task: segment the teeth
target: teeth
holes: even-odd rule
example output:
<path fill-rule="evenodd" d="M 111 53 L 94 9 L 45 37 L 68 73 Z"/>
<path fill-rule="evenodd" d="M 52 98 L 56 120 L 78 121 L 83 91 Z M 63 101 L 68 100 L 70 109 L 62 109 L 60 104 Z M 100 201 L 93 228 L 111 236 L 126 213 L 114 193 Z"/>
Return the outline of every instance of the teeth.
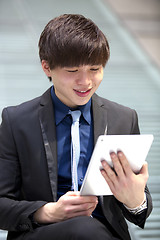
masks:
<path fill-rule="evenodd" d="M 87 89 L 89 90 L 84 91 L 76 90 L 81 93 L 85 93 L 91 89 Z"/>

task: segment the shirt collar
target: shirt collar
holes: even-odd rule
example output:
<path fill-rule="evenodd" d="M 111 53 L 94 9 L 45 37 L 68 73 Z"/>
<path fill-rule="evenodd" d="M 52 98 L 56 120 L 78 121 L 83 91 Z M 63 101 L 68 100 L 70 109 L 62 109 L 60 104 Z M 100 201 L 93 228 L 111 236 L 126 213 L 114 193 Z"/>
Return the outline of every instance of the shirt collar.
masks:
<path fill-rule="evenodd" d="M 54 105 L 55 111 L 55 117 L 56 125 L 58 125 L 65 117 L 69 112 L 69 110 L 76 110 L 74 109 L 73 109 L 67 106 L 63 103 L 60 100 L 56 95 L 54 90 L 54 86 L 51 87 L 51 92 L 52 100 Z M 91 99 L 90 99 L 87 104 L 80 106 L 77 107 L 78 110 L 80 110 L 84 118 L 90 126 L 91 122 Z"/>

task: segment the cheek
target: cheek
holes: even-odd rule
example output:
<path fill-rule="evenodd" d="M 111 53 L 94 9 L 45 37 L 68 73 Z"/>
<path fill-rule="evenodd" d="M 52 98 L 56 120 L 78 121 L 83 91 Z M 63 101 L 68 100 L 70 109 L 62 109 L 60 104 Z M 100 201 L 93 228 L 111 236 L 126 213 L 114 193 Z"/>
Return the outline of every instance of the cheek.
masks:
<path fill-rule="evenodd" d="M 103 71 L 101 72 L 96 76 L 96 81 L 98 86 L 102 81 L 103 79 Z"/>
<path fill-rule="evenodd" d="M 61 83 L 63 86 L 64 88 L 64 86 L 67 87 L 71 86 L 73 83 L 74 82 L 72 78 L 67 76 L 64 78 L 63 79 L 61 82 Z"/>
<path fill-rule="evenodd" d="M 99 86 L 102 81 L 102 79 L 104 78 L 100 77 L 96 79 L 96 85 Z"/>

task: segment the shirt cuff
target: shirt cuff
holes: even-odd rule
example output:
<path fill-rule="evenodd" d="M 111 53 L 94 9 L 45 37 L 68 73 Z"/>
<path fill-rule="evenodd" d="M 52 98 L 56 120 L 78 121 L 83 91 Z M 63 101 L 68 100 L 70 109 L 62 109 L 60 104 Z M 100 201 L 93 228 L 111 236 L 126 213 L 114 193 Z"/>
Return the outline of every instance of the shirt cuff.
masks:
<path fill-rule="evenodd" d="M 34 220 L 34 213 L 36 212 L 33 212 L 33 213 L 29 215 L 29 218 L 31 221 L 33 229 L 35 229 L 35 228 L 43 226 L 43 224 L 40 224 Z"/>
<path fill-rule="evenodd" d="M 130 208 L 128 207 L 124 204 L 123 204 L 127 210 L 131 213 L 135 215 L 141 214 L 146 208 L 147 210 L 147 202 L 146 193 L 143 201 L 138 207 L 134 208 Z"/>

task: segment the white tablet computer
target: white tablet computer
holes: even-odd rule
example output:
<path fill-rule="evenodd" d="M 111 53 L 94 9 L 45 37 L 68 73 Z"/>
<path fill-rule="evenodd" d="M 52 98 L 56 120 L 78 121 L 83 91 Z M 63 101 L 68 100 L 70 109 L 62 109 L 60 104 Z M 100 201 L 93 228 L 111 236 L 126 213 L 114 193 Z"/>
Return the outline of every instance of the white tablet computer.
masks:
<path fill-rule="evenodd" d="M 116 152 L 119 150 L 123 151 L 127 158 L 133 171 L 136 173 L 138 173 L 145 161 L 150 148 L 153 141 L 153 135 L 150 134 L 146 135 L 132 135 L 102 135 L 98 138 L 93 152 L 91 158 L 80 192 L 80 195 L 94 195 L 98 196 L 105 195 L 113 195 L 108 185 L 101 174 L 100 169 L 102 168 L 101 161 L 103 159 L 107 161 L 109 165 L 113 167 L 112 161 L 110 157 L 110 152 L 112 151 Z"/>

